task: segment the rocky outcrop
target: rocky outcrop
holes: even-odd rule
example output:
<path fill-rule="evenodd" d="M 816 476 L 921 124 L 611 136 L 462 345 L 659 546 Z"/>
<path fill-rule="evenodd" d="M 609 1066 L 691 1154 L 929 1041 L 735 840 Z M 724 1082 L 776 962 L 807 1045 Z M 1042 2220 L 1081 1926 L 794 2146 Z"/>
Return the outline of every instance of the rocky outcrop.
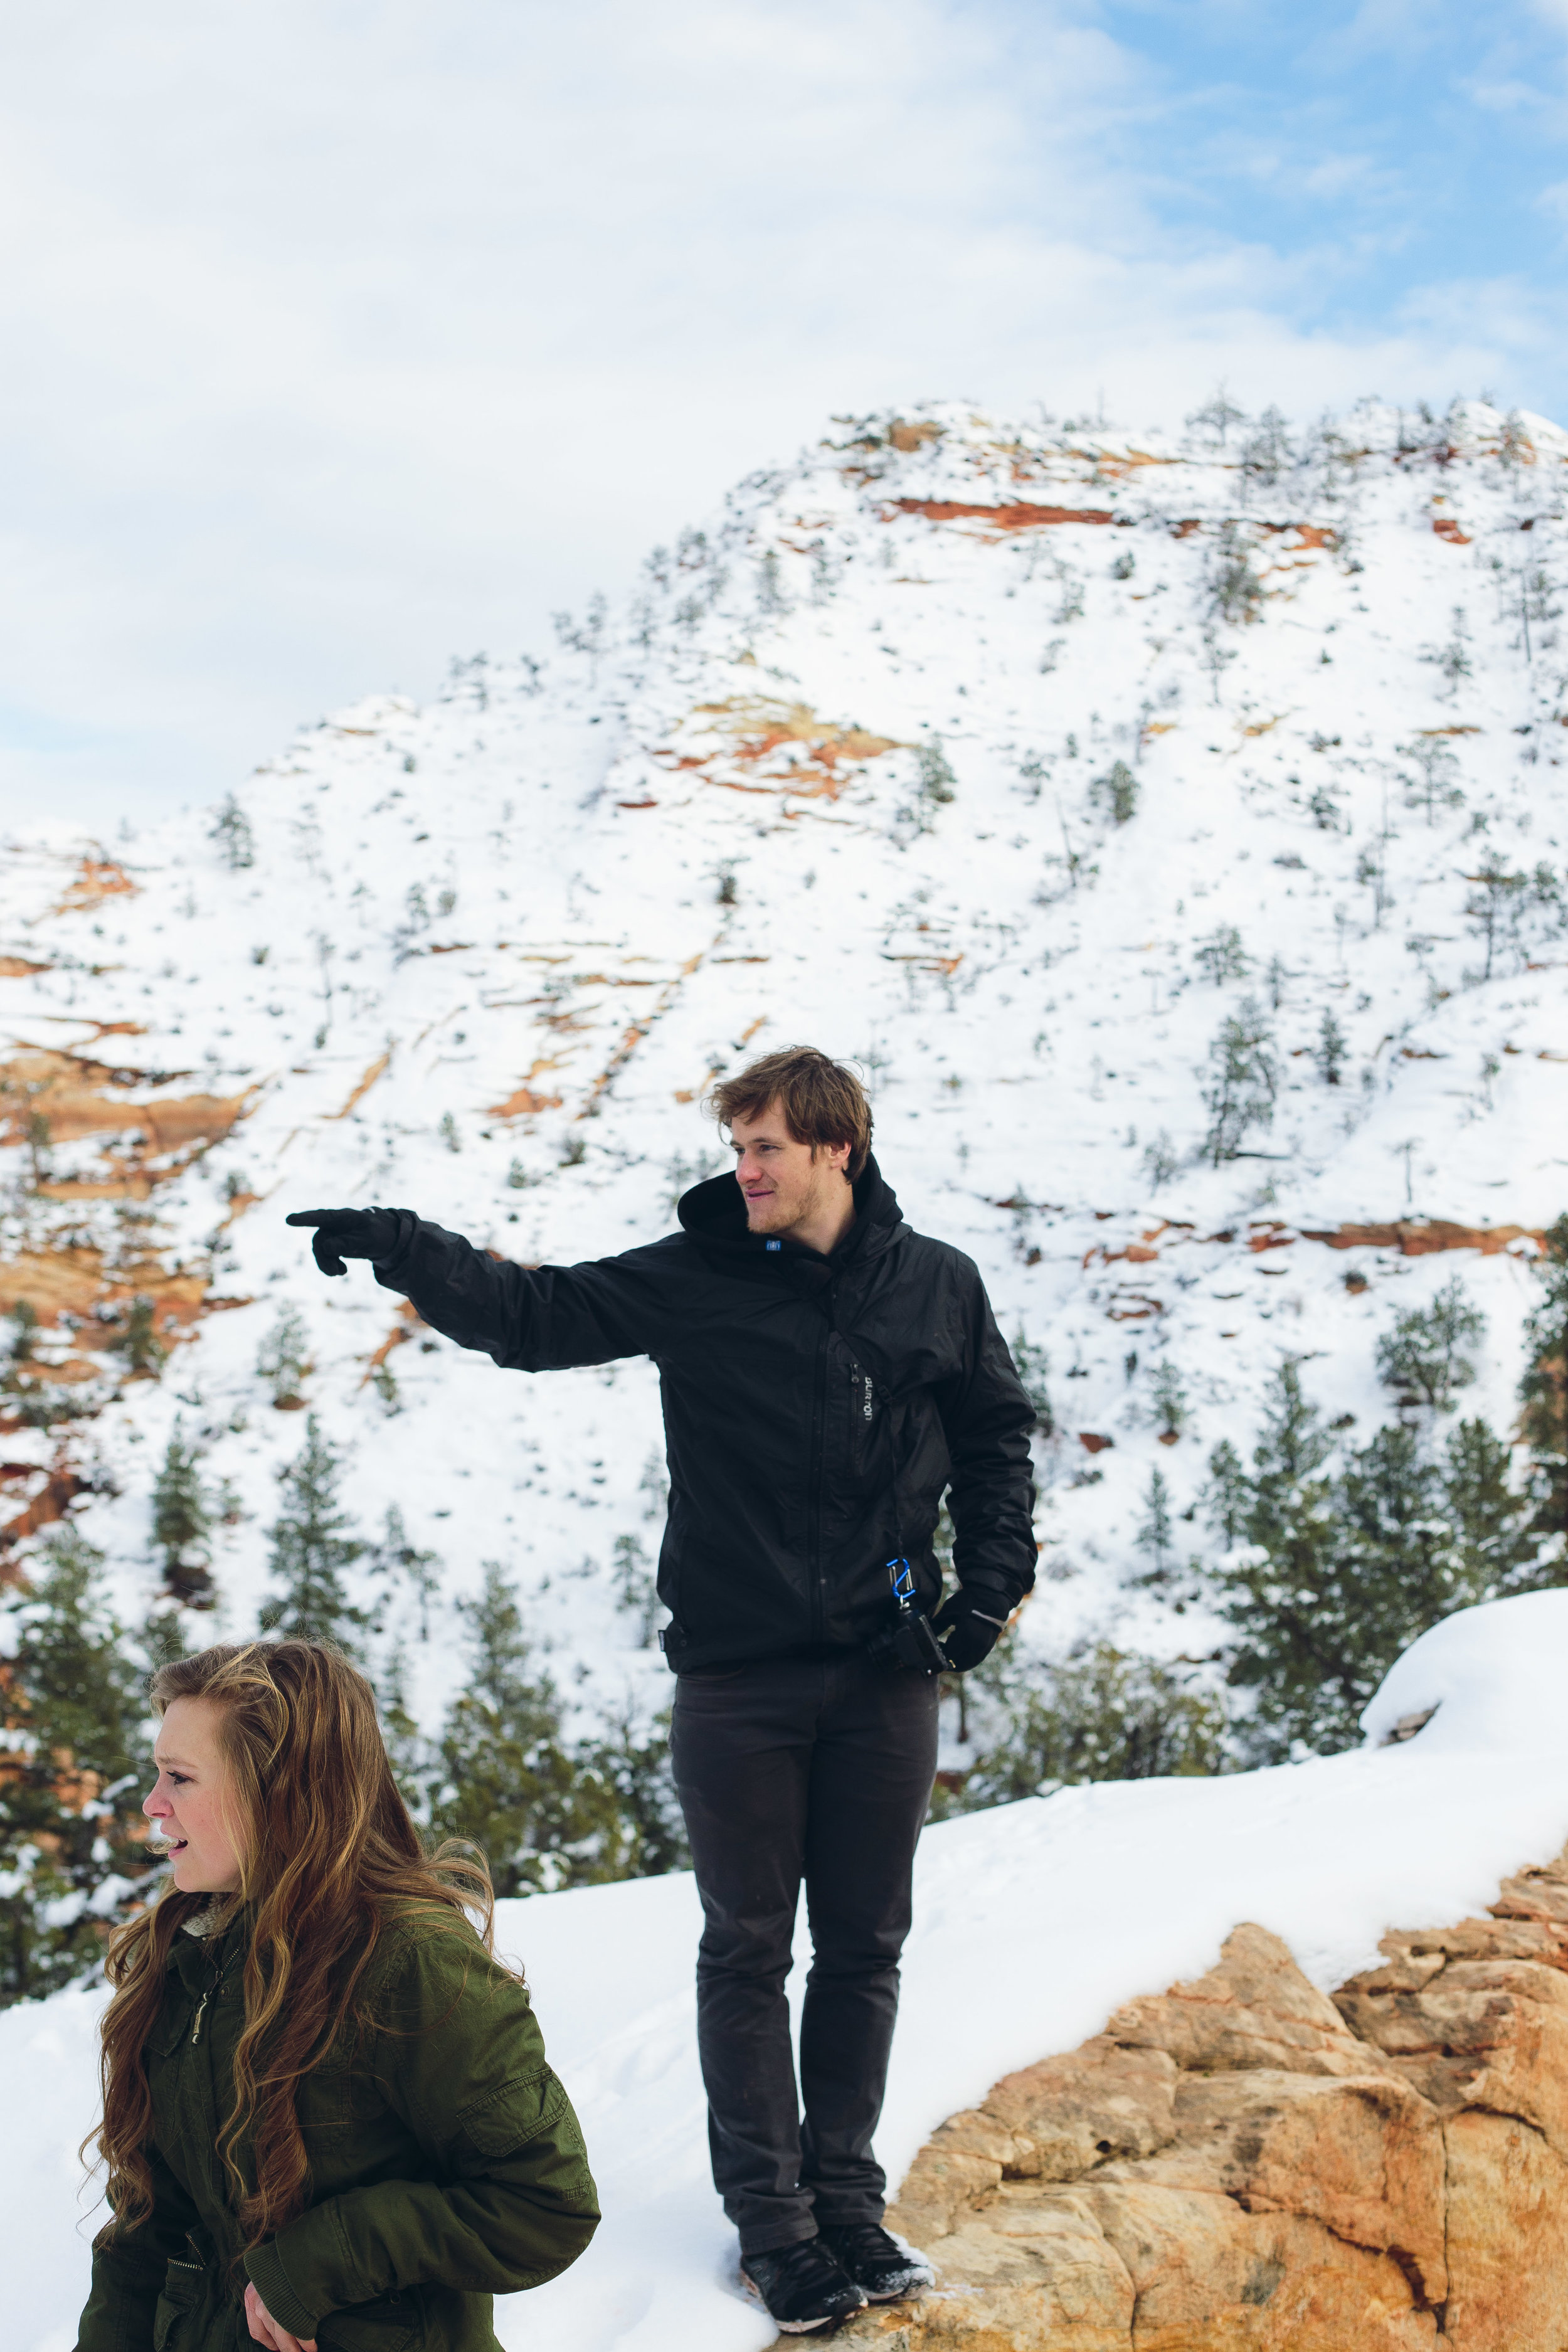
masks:
<path fill-rule="evenodd" d="M 1383 1938 L 1384 1961 L 1328 1998 L 1308 1982 L 1280 1939 L 1253 1924 L 1237 1927 L 1207 1976 L 1127 2004 L 1083 2047 L 1004 2079 L 978 2109 L 950 2118 L 912 2165 L 889 2222 L 932 2259 L 938 2284 L 918 2302 L 860 2314 L 838 2340 L 887 2352 L 1562 2352 L 1568 2344 L 1568 1857 L 1507 1882 L 1488 1917 Z"/>

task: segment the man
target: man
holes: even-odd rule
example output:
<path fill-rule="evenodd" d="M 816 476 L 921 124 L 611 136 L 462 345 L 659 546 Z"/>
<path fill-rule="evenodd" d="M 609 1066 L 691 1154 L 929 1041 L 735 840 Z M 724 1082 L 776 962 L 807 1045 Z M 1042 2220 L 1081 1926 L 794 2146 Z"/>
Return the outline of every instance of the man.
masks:
<path fill-rule="evenodd" d="M 698 1185 L 679 1202 L 679 1234 L 616 1256 L 568 1267 L 520 1268 L 404 1210 L 299 1213 L 324 1273 L 361 1255 L 437 1330 L 510 1368 L 538 1370 L 648 1354 L 660 1371 L 671 1493 L 658 1581 L 670 1621 L 660 1639 L 678 1680 L 671 1752 L 706 1919 L 699 1959 L 699 2030 L 715 2183 L 740 2233 L 742 2274 L 786 2333 L 828 2326 L 867 2300 L 893 2301 L 930 2276 L 882 2227 L 885 2179 L 872 2155 L 897 2009 L 899 1958 L 910 1923 L 912 1858 L 934 1777 L 938 1696 L 933 1643 L 893 1599 L 900 1562 L 954 1672 L 980 1663 L 1034 1580 L 1029 1406 L 971 1260 L 910 1229 L 870 1154 L 870 1108 L 854 1073 L 811 1048 L 773 1054 L 715 1088 L 708 1103 L 737 1151 L 737 1172 Z M 798 2101 L 784 1990 L 802 1879 L 815 1942 L 802 2022 Z M 949 1487 L 960 1588 L 944 1602 L 931 1537 Z M 868 1647 L 902 1625 L 900 1665 Z"/>

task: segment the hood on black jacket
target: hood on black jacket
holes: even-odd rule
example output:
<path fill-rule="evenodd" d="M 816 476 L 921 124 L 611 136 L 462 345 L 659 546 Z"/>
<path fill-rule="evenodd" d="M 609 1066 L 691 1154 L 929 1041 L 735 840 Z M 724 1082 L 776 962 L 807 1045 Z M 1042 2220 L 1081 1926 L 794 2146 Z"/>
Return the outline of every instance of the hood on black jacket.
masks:
<path fill-rule="evenodd" d="M 835 1251 L 826 1256 L 787 1236 L 770 1236 L 750 1231 L 743 1197 L 733 1173 L 707 1180 L 681 1196 L 677 1215 L 683 1230 L 710 1260 L 731 1270 L 773 1276 L 781 1256 L 795 1286 L 809 1289 L 824 1285 L 854 1258 L 881 1253 L 904 1223 L 894 1192 L 882 1175 L 874 1156 L 869 1155 L 854 1188 L 856 1220 Z"/>

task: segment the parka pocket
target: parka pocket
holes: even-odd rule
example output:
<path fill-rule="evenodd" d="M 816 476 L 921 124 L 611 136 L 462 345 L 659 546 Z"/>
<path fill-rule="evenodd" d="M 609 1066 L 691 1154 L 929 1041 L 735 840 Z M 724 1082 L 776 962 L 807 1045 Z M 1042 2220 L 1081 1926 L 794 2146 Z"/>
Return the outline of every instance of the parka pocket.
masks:
<path fill-rule="evenodd" d="M 167 2263 L 164 2287 L 155 2305 L 153 2318 L 153 2352 L 178 2352 L 181 2342 L 180 2321 L 195 2309 L 201 2296 L 205 2273 L 200 2264 L 172 2259 Z"/>
<path fill-rule="evenodd" d="M 149 2054 L 163 2058 L 174 2057 L 190 2038 L 195 2004 L 192 1996 L 182 1989 L 167 1997 L 147 2036 L 146 2047 Z"/>
<path fill-rule="evenodd" d="M 463 2110 L 458 2118 L 459 2129 L 458 2150 L 471 2149 L 482 2162 L 508 2157 L 552 2127 L 567 2110 L 566 2092 L 548 2065 L 530 2074 L 514 2078 Z"/>
<path fill-rule="evenodd" d="M 417 2352 L 426 2338 L 418 2290 L 394 2291 L 368 2304 L 349 2307 L 323 2316 L 317 2327 L 317 2340 L 323 2352 Z"/>

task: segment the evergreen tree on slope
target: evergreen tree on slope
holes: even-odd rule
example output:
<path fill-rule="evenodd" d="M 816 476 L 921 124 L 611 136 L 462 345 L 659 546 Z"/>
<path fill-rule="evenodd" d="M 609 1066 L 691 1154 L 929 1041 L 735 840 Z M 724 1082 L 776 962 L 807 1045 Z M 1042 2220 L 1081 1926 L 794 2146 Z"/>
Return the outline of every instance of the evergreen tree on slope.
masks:
<path fill-rule="evenodd" d="M 1530 1501 L 1507 1482 L 1507 1448 L 1479 1421 L 1459 1424 L 1440 1458 L 1431 1454 L 1417 1429 L 1397 1423 L 1380 1430 L 1332 1475 L 1327 1470 L 1333 1441 L 1302 1391 L 1298 1366 L 1287 1360 L 1277 1371 L 1250 1473 L 1227 1445 L 1211 1458 L 1210 1516 L 1231 1547 L 1215 1572 L 1219 1605 L 1238 1631 L 1227 1679 L 1254 1700 L 1241 1739 L 1251 1761 L 1278 1761 L 1306 1752 L 1331 1752 L 1358 1744 L 1360 1714 L 1394 1658 L 1427 1628 L 1456 1610 L 1533 1582 L 1535 1546 L 1526 1527 Z"/>
<path fill-rule="evenodd" d="M 1568 1533 L 1568 1213 L 1557 1218 L 1545 1236 L 1545 1253 L 1537 1268 L 1543 1294 L 1525 1323 L 1530 1362 L 1521 1385 L 1523 1433 L 1531 1449 L 1538 1480 L 1538 1527 L 1543 1535 L 1561 1538 Z M 1568 1580 L 1568 1562 L 1560 1556 L 1553 1581 Z"/>
<path fill-rule="evenodd" d="M 439 1777 L 433 1790 L 432 1823 L 442 1834 L 472 1841 L 487 1856 L 498 1896 L 552 1888 L 571 1878 L 570 1861 L 556 1858 L 589 1824 L 578 1822 L 573 1764 L 562 1747 L 560 1703 L 548 1675 L 535 1677 L 516 1596 L 497 1563 L 485 1565 L 483 1588 L 477 1599 L 457 1604 L 468 1621 L 471 1671 L 468 1687 L 450 1706 L 441 1742 Z"/>
<path fill-rule="evenodd" d="M 183 1606 L 210 1608 L 215 1595 L 210 1573 L 212 1512 L 199 1473 L 199 1448 L 185 1440 L 182 1421 L 177 1416 L 152 1495 L 153 1542 L 163 1557 L 164 1592 Z"/>
<path fill-rule="evenodd" d="M 58 1531 L 33 1558 L 29 1585 L 12 1600 L 0 1685 L 0 2003 L 43 1995 L 89 1974 L 99 1959 L 104 1936 L 145 1885 L 150 1861 L 140 1802 L 150 1777 L 144 1682 L 127 1656 L 122 1629 L 104 1611 L 101 1594 L 102 1557 L 73 1529 Z"/>
<path fill-rule="evenodd" d="M 269 1534 L 271 1571 L 279 1589 L 259 1612 L 261 1629 L 290 1636 L 332 1641 L 352 1651 L 353 1632 L 363 1622 L 363 1612 L 351 1604 L 342 1580 L 344 1572 L 361 1557 L 366 1546 L 349 1531 L 352 1524 L 337 1500 L 339 1457 L 312 1413 L 307 1417 L 305 1444 L 298 1459 L 279 1475 L 286 1501 Z"/>

